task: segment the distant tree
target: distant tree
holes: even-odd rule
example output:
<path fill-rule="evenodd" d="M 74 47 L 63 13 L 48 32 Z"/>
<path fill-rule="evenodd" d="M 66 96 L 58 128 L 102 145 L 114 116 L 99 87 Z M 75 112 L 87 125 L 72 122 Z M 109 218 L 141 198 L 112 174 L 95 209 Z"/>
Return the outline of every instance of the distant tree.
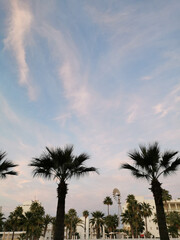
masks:
<path fill-rule="evenodd" d="M 23 230 L 23 223 L 24 219 L 23 210 L 21 206 L 17 206 L 13 212 L 10 212 L 10 214 L 7 219 L 5 223 L 5 230 L 8 231 L 12 231 L 12 240 L 14 239 L 14 233 L 15 231 L 19 231 Z"/>
<path fill-rule="evenodd" d="M 92 215 L 92 219 L 90 219 L 90 222 L 92 225 L 96 230 L 96 236 L 98 240 L 101 236 L 102 228 L 104 224 L 104 213 L 103 213 L 100 211 L 96 211 L 91 213 Z"/>
<path fill-rule="evenodd" d="M 69 238 L 72 239 L 73 231 L 73 227 L 75 218 L 77 217 L 77 213 L 75 209 L 69 209 L 68 214 L 70 222 L 70 234 Z"/>
<path fill-rule="evenodd" d="M 77 213 L 75 209 L 69 209 L 68 213 L 66 214 L 65 215 L 65 224 L 67 232 L 66 231 L 66 235 L 67 237 L 67 233 L 69 229 L 69 239 L 72 239 L 72 237 L 75 237 L 76 233 L 76 229 L 77 225 L 80 226 L 82 226 L 82 221 L 77 215 Z"/>
<path fill-rule="evenodd" d="M 78 157 L 73 154 L 73 146 L 66 146 L 64 149 L 60 148 L 52 149 L 46 148 L 47 152 L 45 152 L 38 158 L 34 158 L 31 163 L 30 166 L 34 167 L 33 173 L 35 177 L 36 176 L 42 177 L 48 179 L 52 179 L 50 178 L 56 179 L 58 186 L 57 190 L 58 196 L 57 214 L 56 215 L 55 227 L 54 240 L 64 240 L 64 229 L 65 207 L 65 200 L 68 190 L 67 185 L 67 181 L 74 177 L 78 178 L 88 174 L 90 172 L 98 172 L 96 168 L 92 167 L 87 167 L 83 164 L 89 159 L 89 156 L 85 153 L 80 154 Z"/>
<path fill-rule="evenodd" d="M 45 237 L 47 230 L 48 224 L 52 223 L 53 219 L 52 216 L 51 216 L 48 214 L 46 214 L 43 218 L 43 226 L 44 232 L 43 233 L 43 237 Z"/>
<path fill-rule="evenodd" d="M 162 189 L 162 198 L 164 205 L 164 206 L 168 213 L 168 206 L 167 201 L 168 201 L 172 200 L 172 196 L 169 192 L 168 190 L 164 189 Z"/>
<path fill-rule="evenodd" d="M 145 234 L 146 238 L 148 235 L 148 231 L 147 218 L 151 216 L 152 216 L 152 209 L 149 203 L 147 203 L 143 202 L 141 205 L 141 210 L 142 214 L 145 219 L 145 226 L 146 230 Z"/>
<path fill-rule="evenodd" d="M 54 240 L 54 232 L 55 232 L 55 221 L 56 221 L 56 217 L 52 217 L 52 235 Z M 66 236 L 67 236 L 67 235 Z M 67 238 L 67 237 L 66 237 Z"/>
<path fill-rule="evenodd" d="M 0 213 L 0 231 L 3 231 L 4 226 L 4 222 L 5 218 L 3 213 Z"/>
<path fill-rule="evenodd" d="M 113 232 L 115 232 L 117 227 L 118 227 L 118 217 L 115 213 L 114 215 L 109 215 L 104 218 L 105 225 L 108 233 Z"/>
<path fill-rule="evenodd" d="M 143 145 L 140 145 L 140 151 L 136 150 L 129 152 L 129 157 L 134 161 L 134 165 L 127 164 L 122 164 L 121 168 L 127 169 L 131 171 L 131 172 L 136 178 L 140 178 L 145 179 L 149 181 L 151 186 L 151 190 L 153 194 L 155 202 L 157 215 L 158 224 L 159 228 L 160 238 L 164 240 L 169 240 L 168 232 L 166 223 L 166 219 L 164 211 L 162 196 L 162 192 L 161 183 L 159 182 L 159 178 L 161 175 L 165 177 L 172 174 L 176 172 L 180 164 L 180 159 L 178 156 L 174 161 L 173 158 L 177 155 L 178 151 L 167 151 L 161 154 L 159 144 L 156 142 L 147 147 Z"/>
<path fill-rule="evenodd" d="M 16 167 L 17 166 L 19 165 L 13 163 L 12 161 L 5 159 L 6 155 L 6 152 L 4 152 L 0 151 L 0 177 L 1 179 L 5 179 L 8 175 L 18 175 L 17 172 L 12 170 L 12 168 Z"/>
<path fill-rule="evenodd" d="M 84 239 L 86 239 L 87 238 L 86 233 L 86 222 L 87 218 L 89 215 L 89 211 L 85 210 L 83 212 L 83 217 L 85 218 L 84 229 Z"/>
<path fill-rule="evenodd" d="M 135 199 L 134 195 L 130 194 L 129 196 L 128 194 L 126 201 L 127 205 L 127 209 L 121 214 L 122 219 L 122 223 L 129 224 L 130 226 L 131 231 L 131 235 L 136 238 L 139 234 L 143 232 L 144 228 L 144 223 L 142 217 L 141 204 Z"/>
<path fill-rule="evenodd" d="M 26 212 L 25 211 L 24 217 L 25 215 L 24 225 L 24 229 L 26 232 L 26 239 L 35 240 L 39 239 L 42 234 L 43 234 L 44 220 L 45 212 L 44 208 L 39 202 L 35 201 L 33 201 L 30 207 L 30 210 Z"/>
<path fill-rule="evenodd" d="M 113 204 L 113 202 L 111 198 L 112 197 L 107 196 L 104 200 L 103 202 L 106 206 L 107 204 L 108 214 L 109 216 L 109 206 Z"/>
<path fill-rule="evenodd" d="M 178 212 L 175 211 L 167 213 L 166 219 L 167 219 L 168 230 L 170 234 L 172 237 L 173 238 L 178 238 L 179 235 L 178 232 L 180 229 L 180 214 Z"/>

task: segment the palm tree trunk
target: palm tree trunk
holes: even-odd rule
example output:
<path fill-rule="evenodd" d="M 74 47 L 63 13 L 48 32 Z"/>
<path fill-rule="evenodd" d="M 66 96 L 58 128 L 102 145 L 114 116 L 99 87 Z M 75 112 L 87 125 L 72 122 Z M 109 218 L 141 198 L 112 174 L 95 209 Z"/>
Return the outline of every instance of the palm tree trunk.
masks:
<path fill-rule="evenodd" d="M 145 224 L 146 232 L 145 236 L 147 237 L 148 230 L 147 223 L 147 217 L 145 217 Z"/>
<path fill-rule="evenodd" d="M 108 207 L 108 216 L 109 214 L 109 205 L 107 205 Z"/>
<path fill-rule="evenodd" d="M 151 189 L 152 192 L 154 197 L 156 208 L 157 218 L 159 230 L 160 238 L 162 240 L 169 240 L 168 232 L 166 222 L 166 218 L 165 216 L 163 202 L 162 197 L 162 193 L 161 182 L 160 184 L 158 180 L 152 180 L 151 185 L 152 186 Z"/>
<path fill-rule="evenodd" d="M 132 224 L 130 224 L 131 234 L 133 238 L 134 236 L 134 232 Z"/>
<path fill-rule="evenodd" d="M 85 216 L 85 220 L 84 233 L 84 239 L 86 239 L 86 218 Z"/>
<path fill-rule="evenodd" d="M 44 237 L 45 237 L 47 230 L 47 225 L 45 225 L 43 236 Z"/>
<path fill-rule="evenodd" d="M 101 238 L 100 237 L 100 226 L 97 226 L 97 239 Z"/>
<path fill-rule="evenodd" d="M 54 240 L 64 240 L 64 226 L 65 208 L 65 200 L 67 192 L 67 184 L 63 181 L 61 181 L 57 188 L 58 198 L 57 211 L 56 216 L 55 227 Z"/>
<path fill-rule="evenodd" d="M 13 228 L 12 236 L 11 240 L 14 240 L 14 232 L 15 230 Z"/>

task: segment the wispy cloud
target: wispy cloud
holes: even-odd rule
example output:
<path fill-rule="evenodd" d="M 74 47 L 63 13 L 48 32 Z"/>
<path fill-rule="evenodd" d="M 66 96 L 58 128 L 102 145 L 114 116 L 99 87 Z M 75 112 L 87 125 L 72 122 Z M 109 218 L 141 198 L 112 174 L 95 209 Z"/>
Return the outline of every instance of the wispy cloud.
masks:
<path fill-rule="evenodd" d="M 173 89 L 164 99 L 161 103 L 159 103 L 153 107 L 154 111 L 154 113 L 158 115 L 161 118 L 165 117 L 167 114 L 173 111 L 176 111 L 177 115 L 179 113 L 180 99 L 180 85 L 176 85 Z"/>
<path fill-rule="evenodd" d="M 148 81 L 152 79 L 152 76 L 147 76 L 149 75 L 141 77 L 141 80 L 144 81 Z"/>
<path fill-rule="evenodd" d="M 128 112 L 128 116 L 127 121 L 128 123 L 132 123 L 135 119 L 137 114 L 138 106 L 137 104 L 132 104 L 134 105 L 131 105 Z"/>
<path fill-rule="evenodd" d="M 18 0 L 12 0 L 14 1 L 10 1 L 10 5 L 11 9 L 10 14 L 8 21 L 8 25 L 7 36 L 5 40 L 4 39 L 5 48 L 6 48 L 13 51 L 15 57 L 17 62 L 19 74 L 19 84 L 24 86 L 27 88 L 30 99 L 33 100 L 35 99 L 35 91 L 33 87 L 29 78 L 29 69 L 26 58 L 26 46 L 28 39 L 28 34 L 29 34 L 32 23 L 33 17 L 31 12 L 28 6 L 24 1 Z"/>
<path fill-rule="evenodd" d="M 88 86 L 88 80 L 86 74 L 86 72 L 82 70 L 81 61 L 80 55 L 76 46 L 71 38 L 70 33 L 65 30 L 57 29 L 52 26 L 48 24 L 43 24 L 42 28 L 39 30 L 40 34 L 48 40 L 49 46 L 51 50 L 51 53 L 58 63 L 58 74 L 64 88 L 64 94 L 66 98 L 70 104 L 70 108 L 78 114 L 82 115 L 86 115 L 88 112 L 89 105 L 91 101 L 91 95 Z"/>
<path fill-rule="evenodd" d="M 5 98 L 0 94 L 0 114 L 1 119 L 4 117 L 6 117 L 4 118 L 12 123 L 15 123 L 16 124 L 20 123 L 20 120 L 16 113 L 15 113 L 9 105 Z"/>

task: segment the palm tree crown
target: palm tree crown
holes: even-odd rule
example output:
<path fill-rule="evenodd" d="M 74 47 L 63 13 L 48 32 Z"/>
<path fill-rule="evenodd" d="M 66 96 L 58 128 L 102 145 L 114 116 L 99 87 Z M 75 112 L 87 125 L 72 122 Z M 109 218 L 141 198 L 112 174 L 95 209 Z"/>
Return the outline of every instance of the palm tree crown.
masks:
<path fill-rule="evenodd" d="M 152 209 L 149 203 L 147 203 L 143 202 L 141 205 L 141 209 L 142 207 L 141 212 L 142 216 L 145 218 L 145 222 L 146 232 L 145 231 L 146 238 L 148 236 L 148 232 L 147 219 L 148 217 L 152 216 Z"/>
<path fill-rule="evenodd" d="M 86 167 L 84 166 L 84 162 L 89 159 L 89 156 L 85 153 L 83 153 L 78 156 L 74 156 L 73 153 L 73 149 L 74 149 L 72 145 L 67 145 L 64 149 L 60 148 L 52 149 L 48 149 L 50 148 L 46 147 L 47 153 L 43 153 L 40 157 L 41 158 L 34 158 L 30 165 L 34 167 L 33 173 L 35 177 L 36 176 L 43 177 L 49 179 L 53 178 L 59 180 L 59 182 L 61 181 L 65 181 L 65 182 L 69 179 L 73 177 L 77 177 L 78 178 L 92 171 L 98 172 L 96 168 L 92 167 Z"/>
<path fill-rule="evenodd" d="M 113 202 L 111 198 L 112 197 L 107 196 L 104 200 L 103 202 L 106 206 L 107 204 L 108 210 L 108 216 L 109 214 L 109 206 L 113 204 Z"/>
<path fill-rule="evenodd" d="M 163 205 L 162 196 L 162 192 L 161 183 L 159 182 L 159 178 L 161 175 L 165 177 L 176 172 L 180 164 L 180 159 L 178 156 L 174 161 L 174 157 L 179 153 L 176 151 L 166 151 L 163 153 L 160 152 L 159 144 L 156 142 L 151 144 L 147 147 L 143 145 L 140 145 L 140 151 L 136 150 L 129 152 L 128 156 L 132 159 L 134 163 L 133 165 L 127 164 L 122 164 L 121 168 L 127 169 L 131 171 L 132 175 L 138 178 L 145 178 L 150 182 L 151 186 L 151 190 L 154 196 L 156 207 L 158 223 L 159 226 L 160 238 L 164 240 L 169 240 L 167 229 L 166 222 Z"/>
<path fill-rule="evenodd" d="M 5 179 L 7 176 L 8 175 L 17 175 L 19 174 L 15 171 L 11 170 L 11 168 L 13 168 L 19 165 L 15 164 L 13 164 L 13 162 L 9 160 L 5 159 L 6 155 L 6 152 L 4 152 L 0 151 L 0 177 L 1 179 Z"/>
<path fill-rule="evenodd" d="M 153 181 L 151 180 L 157 179 L 162 175 L 166 177 L 167 176 L 176 171 L 177 171 L 178 167 L 180 164 L 180 159 L 178 156 L 173 162 L 173 157 L 179 152 L 175 151 L 167 151 L 163 153 L 165 154 L 160 154 L 160 150 L 159 146 L 157 142 L 153 143 L 155 144 L 150 145 L 147 147 L 143 145 L 140 145 L 140 151 L 135 150 L 130 152 L 129 152 L 128 156 L 134 161 L 134 166 L 133 166 L 129 164 L 123 164 L 120 168 L 129 169 L 134 176 L 138 178 L 145 178 L 149 181 Z"/>
<path fill-rule="evenodd" d="M 100 211 L 96 211 L 91 213 L 92 215 L 92 219 L 90 219 L 90 223 L 95 227 L 96 231 L 96 235 L 97 239 L 99 239 L 101 235 L 101 231 L 102 227 L 104 224 L 104 213 L 103 213 Z"/>
<path fill-rule="evenodd" d="M 84 229 L 84 239 L 86 239 L 86 220 L 89 215 L 89 211 L 88 210 L 84 210 L 83 213 L 83 217 L 85 218 Z"/>

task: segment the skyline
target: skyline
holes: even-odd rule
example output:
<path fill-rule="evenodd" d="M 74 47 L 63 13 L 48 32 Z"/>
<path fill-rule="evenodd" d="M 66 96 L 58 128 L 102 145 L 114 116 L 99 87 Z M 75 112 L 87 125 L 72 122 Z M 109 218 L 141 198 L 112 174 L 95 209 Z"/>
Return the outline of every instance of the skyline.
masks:
<path fill-rule="evenodd" d="M 129 161 L 127 152 L 138 147 L 142 143 L 147 144 L 158 140 L 162 151 L 171 149 L 179 151 L 180 133 L 180 125 L 179 121 L 180 113 L 180 34 L 179 17 L 180 2 L 176 0 L 172 2 L 166 1 L 105 1 L 47 1 L 25 2 L 21 0 L 8 1 L 0 0 L 0 7 L 0 69 L 1 73 L 0 88 L 0 121 L 1 125 L 0 144 L 0 150 L 7 152 L 7 158 L 18 164 L 19 177 L 9 177 L 1 183 L 0 204 L 5 212 L 13 211 L 16 206 L 28 200 L 38 199 L 50 214 L 55 214 L 57 201 L 56 194 L 56 183 L 38 178 L 32 178 L 31 169 L 28 165 L 33 157 L 38 157 L 44 151 L 46 146 L 51 147 L 63 146 L 73 143 L 76 155 L 86 151 L 91 157 L 86 166 L 93 166 L 99 169 L 100 175 L 93 174 L 78 180 L 72 179 L 69 185 L 69 190 L 66 203 L 66 209 L 75 208 L 79 214 L 86 209 L 90 211 L 101 209 L 106 213 L 106 206 L 102 206 L 105 196 L 112 196 L 113 189 L 118 188 L 121 193 L 123 203 L 128 194 L 142 195 L 148 198 L 153 198 L 147 183 L 133 178 L 127 170 L 118 170 L 121 164 Z M 170 192 L 174 198 L 180 197 L 180 170 L 177 174 L 162 180 L 162 186 Z M 116 211 L 116 205 L 112 205 L 112 212 Z"/>

